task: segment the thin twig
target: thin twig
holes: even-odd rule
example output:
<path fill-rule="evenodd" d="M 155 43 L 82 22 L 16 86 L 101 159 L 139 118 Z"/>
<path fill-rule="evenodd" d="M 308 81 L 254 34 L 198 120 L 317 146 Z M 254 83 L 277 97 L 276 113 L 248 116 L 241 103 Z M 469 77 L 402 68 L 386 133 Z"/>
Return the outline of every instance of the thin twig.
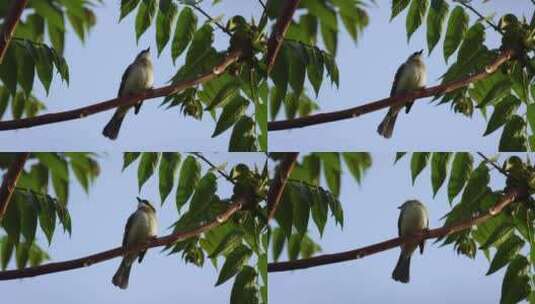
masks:
<path fill-rule="evenodd" d="M 171 95 L 197 85 L 205 83 L 222 75 L 229 66 L 239 60 L 242 54 L 242 50 L 234 50 L 227 55 L 219 64 L 210 70 L 194 78 L 185 80 L 180 82 L 159 88 L 147 90 L 141 93 L 133 95 L 128 95 L 98 103 L 88 106 L 68 111 L 45 114 L 27 118 L 11 120 L 0 121 L 0 131 L 34 127 L 37 126 L 65 121 L 79 119 L 105 111 L 113 109 L 120 106 L 131 106 L 142 100 L 146 100 Z"/>
<path fill-rule="evenodd" d="M 258 0 L 258 1 L 264 10 L 266 10 L 266 6 L 263 2 L 262 0 Z M 534 1 L 535 1 L 535 0 L 531 0 Z"/>
<path fill-rule="evenodd" d="M 469 220 L 438 228 L 421 232 L 417 235 L 404 238 L 395 238 L 357 249 L 334 254 L 327 254 L 299 260 L 283 262 L 268 263 L 268 272 L 278 272 L 309 268 L 324 265 L 359 259 L 371 255 L 390 249 L 397 247 L 406 242 L 415 242 L 419 243 L 422 240 L 434 238 L 439 238 L 459 232 L 481 224 L 498 214 L 508 205 L 528 195 L 526 189 L 512 189 L 503 196 L 488 212 L 475 217 Z"/>
<path fill-rule="evenodd" d="M 471 76 L 448 83 L 406 93 L 372 102 L 359 106 L 348 109 L 325 113 L 321 113 L 292 119 L 268 122 L 268 131 L 276 131 L 304 127 L 347 119 L 354 118 L 369 113 L 374 112 L 392 106 L 403 105 L 409 101 L 442 94 L 447 93 L 468 85 L 476 81 L 484 79 L 493 73 L 503 64 L 513 58 L 514 50 L 504 50 L 496 59 L 495 61 L 479 72 Z"/>
<path fill-rule="evenodd" d="M 478 155 L 483 158 L 486 162 L 490 164 L 502 174 L 507 177 L 509 177 L 509 175 L 504 169 L 500 167 L 493 161 L 489 158 L 484 155 L 483 153 L 479 152 L 477 152 Z"/>
<path fill-rule="evenodd" d="M 4 20 L 1 32 L 0 33 L 0 63 L 2 63 L 4 57 L 13 34 L 21 16 L 29 0 L 11 0 L 12 4 Z"/>
<path fill-rule="evenodd" d="M 1 221 L 7 210 L 9 203 L 18 180 L 20 176 L 23 171 L 24 165 L 29 156 L 30 152 L 25 152 L 23 153 L 16 153 L 15 157 L 7 171 L 4 176 L 2 184 L 0 187 L 0 221 Z"/>
<path fill-rule="evenodd" d="M 299 153 L 292 152 L 286 154 L 281 163 L 279 168 L 276 173 L 274 179 L 271 184 L 268 194 L 268 200 L 267 202 L 269 215 L 268 216 L 268 223 L 275 215 L 278 207 L 288 179 L 295 165 Z"/>
<path fill-rule="evenodd" d="M 502 35 L 504 35 L 503 31 L 495 24 L 487 18 L 484 16 L 466 1 L 460 0 L 454 0 L 454 2 L 456 2 L 473 12 L 475 14 L 481 19 L 485 21 L 491 27 Z M 531 0 L 533 1 L 535 0 Z"/>
<path fill-rule="evenodd" d="M 243 200 L 239 200 L 229 205 L 228 209 L 219 215 L 212 221 L 202 225 L 195 229 L 189 231 L 173 233 L 163 237 L 153 239 L 142 245 L 132 248 L 127 251 L 120 247 L 73 260 L 46 264 L 38 266 L 15 270 L 4 271 L 0 272 L 0 280 L 10 280 L 36 276 L 86 267 L 120 256 L 128 252 L 138 251 L 144 249 L 169 245 L 175 242 L 197 236 L 218 226 L 225 222 L 234 214 L 241 209 L 244 204 Z"/>
<path fill-rule="evenodd" d="M 232 33 L 225 27 L 219 23 L 205 11 L 199 6 L 197 5 L 198 3 L 196 4 L 188 4 L 205 16 L 208 20 L 214 24 L 219 28 L 225 33 L 230 36 L 232 36 Z"/>
<path fill-rule="evenodd" d="M 197 157 L 202 160 L 206 163 L 213 169 L 215 170 L 226 179 L 233 184 L 236 184 L 236 182 L 224 171 L 220 168 L 218 167 L 205 157 L 199 152 L 193 152 L 189 153 Z"/>

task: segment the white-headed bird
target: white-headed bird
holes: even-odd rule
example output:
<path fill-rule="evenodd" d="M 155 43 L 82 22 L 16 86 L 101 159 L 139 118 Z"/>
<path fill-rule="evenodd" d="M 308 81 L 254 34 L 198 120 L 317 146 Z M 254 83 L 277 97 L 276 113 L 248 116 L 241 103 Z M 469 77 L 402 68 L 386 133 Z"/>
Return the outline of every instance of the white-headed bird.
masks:
<path fill-rule="evenodd" d="M 420 202 L 416 200 L 409 200 L 399 207 L 401 211 L 398 221 L 398 233 L 400 237 L 409 237 L 428 228 L 429 224 L 428 213 L 426 207 Z M 400 245 L 401 250 L 399 258 L 395 268 L 392 274 L 392 278 L 396 281 L 399 281 L 403 283 L 408 283 L 410 276 L 410 264 L 411 256 L 418 246 L 420 247 L 420 253 L 423 254 L 425 240 L 423 240 L 419 243 L 410 241 Z"/>
<path fill-rule="evenodd" d="M 122 77 L 122 79 L 118 94 L 119 97 L 136 94 L 153 87 L 154 76 L 152 63 L 150 55 L 150 47 L 138 54 L 133 63 L 128 66 Z M 122 123 L 126 114 L 130 108 L 130 106 L 123 106 L 117 108 L 113 116 L 103 130 L 102 134 L 107 137 L 113 140 L 117 138 Z M 139 113 L 142 103 L 141 101 L 135 105 L 135 114 Z"/>
<path fill-rule="evenodd" d="M 122 246 L 125 251 L 122 261 L 112 280 L 112 283 L 122 289 L 126 289 L 128 285 L 131 268 L 137 258 L 140 264 L 146 252 L 146 249 L 136 252 L 127 252 L 131 249 L 145 244 L 148 240 L 157 236 L 158 225 L 157 221 L 155 208 L 146 200 L 137 198 L 138 202 L 137 210 L 128 218 L 124 233 Z"/>
<path fill-rule="evenodd" d="M 391 97 L 425 87 L 427 75 L 425 62 L 424 64 L 422 57 L 423 50 L 421 50 L 412 54 L 397 70 L 390 95 Z M 386 138 L 391 138 L 397 117 L 398 113 L 402 109 L 403 105 L 391 106 L 383 121 L 379 125 L 377 129 L 378 133 Z M 409 113 L 410 110 L 414 101 L 413 100 L 406 103 L 406 113 Z"/>

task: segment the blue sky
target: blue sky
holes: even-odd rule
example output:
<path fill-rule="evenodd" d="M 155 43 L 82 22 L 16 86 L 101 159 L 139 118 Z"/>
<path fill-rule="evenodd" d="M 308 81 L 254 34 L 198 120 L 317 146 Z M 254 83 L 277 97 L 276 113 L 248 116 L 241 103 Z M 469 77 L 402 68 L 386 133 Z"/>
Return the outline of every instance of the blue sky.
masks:
<path fill-rule="evenodd" d="M 436 106 L 428 103 L 429 99 L 417 101 L 409 115 L 403 114 L 399 116 L 392 139 L 384 139 L 376 133 L 377 126 L 388 110 L 377 111 L 358 118 L 285 131 L 269 132 L 269 151 L 346 151 L 357 150 L 370 151 L 429 150 L 480 150 L 497 151 L 501 129 L 486 137 L 482 137 L 486 127 L 486 122 L 480 113 L 475 113 L 471 119 L 459 114 L 454 114 L 449 105 Z M 410 54 L 423 48 L 427 49 L 425 25 L 416 31 L 408 44 L 405 27 L 406 11 L 389 23 L 391 1 L 377 1 L 379 6 L 372 6 L 367 10 L 370 15 L 370 22 L 356 47 L 345 32 L 339 37 L 337 61 L 340 72 L 340 89 L 324 84 L 319 94 L 320 112 L 326 112 L 350 108 L 383 98 L 389 95 L 394 75 L 399 65 L 405 61 Z M 499 1 L 489 1 L 484 4 L 479 0 L 473 2 L 473 6 L 486 15 L 496 12 L 498 16 L 511 12 L 519 16 L 524 15 L 531 19 L 534 7 L 529 0 Z M 439 78 L 447 69 L 443 58 L 442 39 L 431 55 L 425 59 L 428 67 L 428 85 L 439 84 Z M 498 36 L 493 31 L 487 31 L 487 40 L 490 46 L 499 46 Z M 277 119 L 285 118 L 282 111 Z M 476 19 L 471 14 L 471 23 Z M 450 8 L 454 7 L 451 0 Z"/>
<path fill-rule="evenodd" d="M 218 287 L 214 287 L 219 272 L 207 261 L 203 269 L 183 262 L 180 256 L 160 252 L 160 247 L 150 250 L 141 264 L 136 264 L 132 269 L 129 288 L 125 291 L 112 286 L 111 279 L 121 260 L 117 258 L 82 269 L 56 273 L 25 279 L 0 282 L 0 293 L 5 303 L 32 303 L 38 301 L 45 303 L 165 303 L 176 301 L 183 303 L 217 303 L 228 302 L 233 279 Z M 51 246 L 47 248 L 46 238 L 41 234 L 39 244 L 47 249 L 54 262 L 76 258 L 117 247 L 121 244 L 124 226 L 129 215 L 135 210 L 137 203 L 135 196 L 139 195 L 153 202 L 159 219 L 159 235 L 171 233 L 167 228 L 177 220 L 174 189 L 162 208 L 160 204 L 157 177 L 153 176 L 144 186 L 138 195 L 137 162 L 122 172 L 122 155 L 118 153 L 100 156 L 101 173 L 87 195 L 79 185 L 72 181 L 69 203 L 69 208 L 73 223 L 71 238 L 58 227 Z M 204 153 L 206 157 L 218 165 L 228 162 L 227 170 L 239 162 L 262 167 L 265 160 L 264 154 L 258 153 Z M 226 180 L 218 177 L 218 194 L 222 197 L 231 197 L 232 188 Z M 203 173 L 207 169 L 203 163 Z"/>
<path fill-rule="evenodd" d="M 105 1 L 105 4 L 96 6 L 94 10 L 98 21 L 84 44 L 79 41 L 69 26 L 66 37 L 65 57 L 69 65 L 71 78 L 69 86 L 61 82 L 59 75 L 55 75 L 48 97 L 38 80 L 33 93 L 47 105 L 46 113 L 68 110 L 107 100 L 116 97 L 123 72 L 141 50 L 151 46 L 152 57 L 155 70 L 155 87 L 166 85 L 168 80 L 173 76 L 183 63 L 183 59 L 179 58 L 174 67 L 171 58 L 169 44 L 158 59 L 155 38 L 155 26 L 151 26 L 136 45 L 134 25 L 136 10 L 118 24 L 120 1 Z M 231 129 L 216 138 L 210 138 L 215 128 L 215 123 L 209 114 L 205 114 L 202 122 L 179 114 L 179 107 L 168 110 L 157 107 L 163 99 L 159 98 L 145 102 L 139 115 L 129 114 L 125 120 L 118 139 L 114 142 L 100 135 L 104 126 L 112 116 L 112 110 L 82 119 L 26 129 L 0 132 L 0 150 L 27 150 L 84 151 L 167 150 L 198 151 L 227 151 Z M 212 1 L 206 1 L 205 9 L 213 16 L 241 14 L 245 16 L 262 13 L 258 1 L 224 1 L 213 8 L 209 5 Z M 225 49 L 228 45 L 228 37 L 215 30 L 216 48 Z"/>
<path fill-rule="evenodd" d="M 411 280 L 409 284 L 401 284 L 390 279 L 399 254 L 400 249 L 396 248 L 357 260 L 288 272 L 273 273 L 269 275 L 269 289 L 270 303 L 305 303 L 309 304 L 336 303 L 498 303 L 499 299 L 504 270 L 489 276 L 484 276 L 490 264 L 480 251 L 474 260 L 456 254 L 451 246 L 441 247 L 428 240 L 423 256 L 416 253 L 411 262 Z M 398 206 L 410 199 L 418 199 L 426 204 L 430 217 L 430 227 L 435 228 L 444 224 L 440 219 L 450 210 L 445 185 L 437 194 L 433 200 L 429 167 L 423 171 L 413 186 L 411 182 L 409 165 L 410 159 L 406 157 L 393 166 L 394 153 L 372 153 L 373 165 L 364 178 L 360 187 L 348 172 L 343 172 L 340 200 L 344 209 L 344 230 L 334 225 L 334 219 L 329 218 L 322 240 L 312 220 L 308 231 L 322 247 L 324 253 L 334 253 L 354 249 L 392 238 L 397 236 Z M 491 188 L 498 189 L 503 188 L 504 180 L 500 174 L 491 170 Z M 479 164 L 481 158 L 474 156 L 475 164 Z M 285 250 L 280 260 L 288 259 Z"/>

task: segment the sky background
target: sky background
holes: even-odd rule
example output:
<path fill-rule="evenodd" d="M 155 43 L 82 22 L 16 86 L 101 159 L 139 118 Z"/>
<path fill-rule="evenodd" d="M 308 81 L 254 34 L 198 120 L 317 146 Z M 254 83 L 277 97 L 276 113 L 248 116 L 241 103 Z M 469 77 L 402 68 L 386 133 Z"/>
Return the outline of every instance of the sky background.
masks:
<path fill-rule="evenodd" d="M 137 9 L 119 23 L 120 0 L 109 0 L 94 8 L 98 21 L 83 45 L 75 35 L 69 24 L 66 30 L 65 55 L 70 71 L 70 85 L 61 82 L 59 75 L 54 75 L 49 97 L 47 96 L 40 82 L 36 79 L 34 94 L 47 105 L 46 113 L 69 110 L 89 105 L 116 97 L 123 72 L 140 51 L 150 46 L 155 72 L 154 87 L 166 86 L 168 81 L 183 64 L 183 57 L 178 58 L 174 67 L 170 53 L 170 42 L 158 59 L 155 38 L 155 27 L 154 22 L 140 39 L 137 46 L 134 27 Z M 208 151 L 227 151 L 231 129 L 215 138 L 211 138 L 216 122 L 205 112 L 202 122 L 182 115 L 177 107 L 167 110 L 158 107 L 163 98 L 158 98 L 145 101 L 138 116 L 128 113 L 117 140 L 113 142 L 101 135 L 102 129 L 112 116 L 113 111 L 106 111 L 86 118 L 25 129 L 0 132 L 0 150 L 17 150 L 94 151 L 157 150 Z M 258 1 L 249 0 L 227 1 L 211 8 L 211 0 L 202 5 L 212 16 L 241 14 L 249 18 L 253 14 L 259 15 L 262 11 Z M 228 45 L 228 37 L 216 29 L 214 33 L 216 40 L 215 47 L 224 50 Z M 199 25 L 203 17 L 199 15 Z"/>
<path fill-rule="evenodd" d="M 160 247 L 148 251 L 142 263 L 133 265 L 129 287 L 126 292 L 112 285 L 111 280 L 121 260 L 116 258 L 84 268 L 19 280 L 5 281 L 0 284 L 0 291 L 3 303 L 33 303 L 37 301 L 44 303 L 110 303 L 224 303 L 229 301 L 233 279 L 218 287 L 214 287 L 219 273 L 208 260 L 203 268 L 184 263 L 179 255 L 169 255 L 160 252 Z M 159 221 L 159 236 L 171 233 L 167 228 L 177 220 L 177 216 L 174 198 L 177 184 L 161 208 L 158 188 L 158 177 L 153 175 L 138 194 L 137 167 L 139 160 L 122 172 L 122 156 L 119 152 L 99 157 L 101 174 L 90 189 L 89 195 L 71 178 L 69 208 L 72 220 L 72 237 L 62 233 L 62 228 L 57 225 L 51 247 L 47 247 L 46 239 L 42 233 L 38 235 L 39 243 L 49 254 L 54 262 L 81 257 L 120 246 L 127 218 L 137 207 L 136 195 L 151 200 L 156 209 Z M 239 162 L 251 165 L 257 164 L 261 169 L 265 160 L 265 155 L 261 153 L 204 153 L 206 157 L 216 164 L 228 162 L 227 170 Z M 218 175 L 218 195 L 223 198 L 228 197 L 232 194 L 232 185 Z M 208 168 L 203 164 L 203 174 Z"/>
<path fill-rule="evenodd" d="M 377 126 L 386 114 L 386 109 L 378 111 L 356 118 L 285 131 L 269 132 L 269 151 L 339 151 L 360 150 L 369 151 L 424 150 L 497 150 L 502 129 L 486 137 L 482 137 L 487 124 L 481 114 L 475 112 L 472 119 L 453 112 L 448 105 L 437 106 L 429 104 L 430 98 L 416 102 L 412 109 L 409 116 L 404 113 L 398 117 L 393 137 L 387 140 L 377 134 L 376 130 Z M 427 55 L 426 28 L 425 24 L 416 31 L 408 44 L 405 26 L 407 9 L 390 23 L 391 1 L 376 1 L 378 5 L 369 7 L 370 22 L 356 46 L 343 28 L 343 34 L 339 36 L 337 61 L 340 72 L 340 88 L 330 87 L 327 80 L 322 87 L 318 98 L 321 109 L 317 112 L 328 112 L 350 108 L 383 98 L 388 97 L 397 68 L 414 52 L 424 48 Z M 511 12 L 518 16 L 526 15 L 530 19 L 533 12 L 533 4 L 528 0 L 501 0 L 489 1 L 482 5 L 482 0 L 474 0 L 472 5 L 486 16 L 496 12 L 498 16 Z M 430 57 L 425 58 L 428 70 L 428 86 L 440 83 L 439 77 L 447 70 L 443 57 L 443 36 Z M 499 46 L 499 37 L 492 31 L 487 31 L 487 43 L 491 47 Z M 282 110 L 277 119 L 286 118 Z M 453 1 L 447 1 L 450 5 L 450 13 L 454 6 Z M 471 14 L 471 24 L 477 19 Z M 455 57 L 451 57 L 450 63 L 454 62 Z M 309 95 L 314 95 L 309 88 Z"/>
<path fill-rule="evenodd" d="M 424 254 L 415 253 L 411 261 L 411 282 L 405 285 L 390 279 L 399 255 L 399 247 L 366 257 L 361 260 L 344 262 L 288 272 L 270 273 L 269 278 L 269 289 L 270 303 L 305 303 L 309 304 L 332 303 L 493 303 L 499 302 L 504 269 L 490 276 L 484 276 L 490 264 L 480 251 L 474 260 L 456 254 L 451 246 L 440 247 L 432 241 L 427 241 Z M 399 214 L 398 206 L 410 199 L 418 199 L 427 206 L 430 218 L 430 228 L 436 228 L 444 224 L 440 219 L 450 210 L 447 197 L 447 181 L 433 200 L 430 173 L 427 167 L 412 186 L 410 175 L 410 158 L 406 156 L 394 166 L 395 153 L 372 153 L 373 165 L 365 176 L 360 187 L 347 170 L 343 169 L 340 200 L 344 209 L 344 226 L 343 230 L 334 224 L 334 219 L 329 217 L 322 240 L 314 223 L 310 219 L 309 230 L 314 240 L 320 244 L 324 253 L 335 253 L 358 248 L 389 239 L 397 236 L 397 221 Z M 492 168 L 490 188 L 495 189 L 503 188 L 504 179 Z M 475 155 L 474 160 L 476 166 L 480 163 L 481 158 Z M 279 260 L 287 260 L 286 248 Z"/>

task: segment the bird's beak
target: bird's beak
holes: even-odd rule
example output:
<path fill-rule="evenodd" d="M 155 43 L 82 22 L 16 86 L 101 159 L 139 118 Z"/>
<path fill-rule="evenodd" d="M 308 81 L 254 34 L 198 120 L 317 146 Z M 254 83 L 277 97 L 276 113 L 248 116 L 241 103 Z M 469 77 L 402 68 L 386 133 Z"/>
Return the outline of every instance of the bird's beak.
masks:
<path fill-rule="evenodd" d="M 145 52 L 150 52 L 150 46 L 145 50 L 143 51 Z"/>
<path fill-rule="evenodd" d="M 399 206 L 396 208 L 401 209 L 402 209 L 402 206 Z"/>
<path fill-rule="evenodd" d="M 418 52 L 419 54 L 420 56 L 424 51 L 424 49 L 422 49 Z"/>
<path fill-rule="evenodd" d="M 138 197 L 135 198 L 138 200 L 139 203 L 143 202 L 142 201 L 142 199 Z"/>

